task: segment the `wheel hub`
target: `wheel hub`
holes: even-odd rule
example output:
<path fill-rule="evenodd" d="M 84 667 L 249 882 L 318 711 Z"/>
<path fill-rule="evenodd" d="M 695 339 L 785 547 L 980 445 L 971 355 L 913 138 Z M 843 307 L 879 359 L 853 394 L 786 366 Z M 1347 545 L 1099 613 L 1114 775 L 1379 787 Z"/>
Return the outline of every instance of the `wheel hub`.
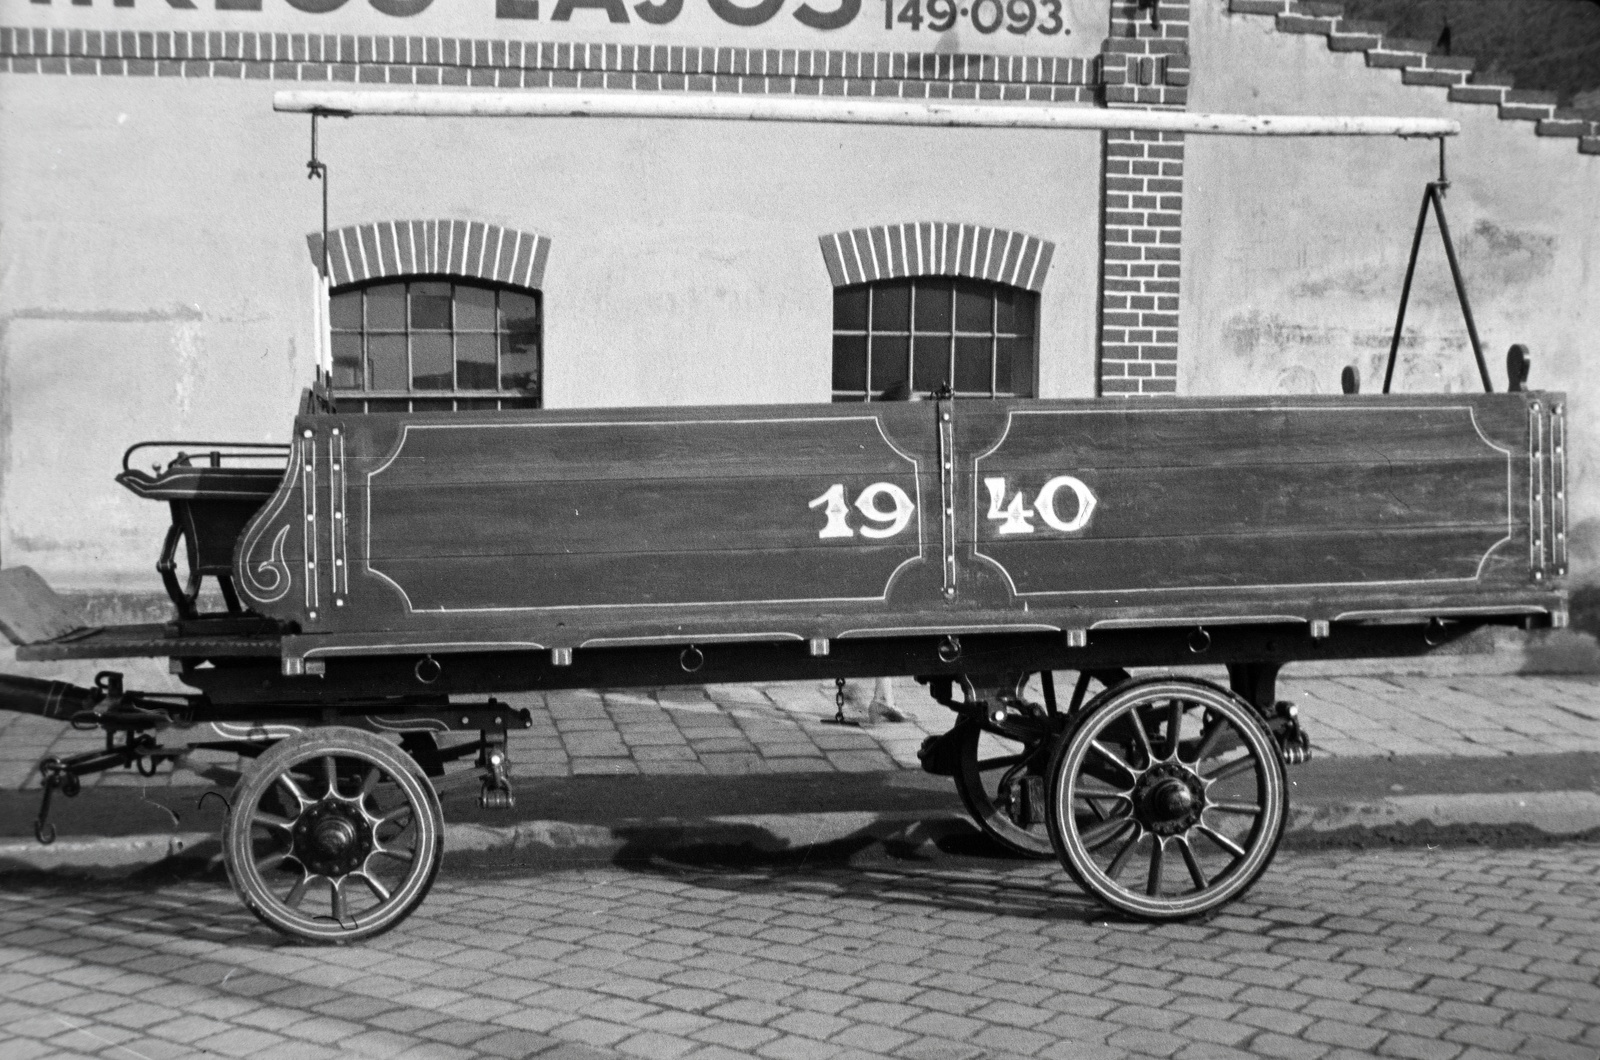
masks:
<path fill-rule="evenodd" d="M 1141 824 L 1156 835 L 1165 836 L 1181 834 L 1197 823 L 1206 804 L 1204 784 L 1196 774 L 1177 763 L 1159 763 L 1143 775 L 1135 787 L 1133 798 Z"/>
<path fill-rule="evenodd" d="M 330 799 L 325 799 L 305 811 L 296 823 L 294 830 L 294 855 L 310 873 L 332 877 L 343 876 L 359 869 L 374 849 L 374 839 L 371 828 L 354 806 Z"/>

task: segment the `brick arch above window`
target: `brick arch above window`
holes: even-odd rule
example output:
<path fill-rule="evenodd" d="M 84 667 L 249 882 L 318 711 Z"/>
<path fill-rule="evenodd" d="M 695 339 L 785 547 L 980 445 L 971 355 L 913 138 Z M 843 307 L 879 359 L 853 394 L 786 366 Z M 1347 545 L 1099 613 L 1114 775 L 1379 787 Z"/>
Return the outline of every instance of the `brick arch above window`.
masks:
<path fill-rule="evenodd" d="M 441 219 L 383 221 L 349 226 L 329 231 L 328 263 L 330 284 L 335 287 L 402 275 L 449 275 L 495 282 L 536 290 L 540 289 L 550 244 L 549 237 L 477 221 Z M 307 236 L 313 266 L 320 269 L 322 260 L 322 234 L 316 231 Z"/>
<path fill-rule="evenodd" d="M 820 237 L 823 256 L 835 288 L 880 280 L 920 276 L 958 276 L 1001 283 L 1035 292 L 1040 291 L 1052 259 L 1055 244 L 1024 233 L 976 225 L 945 222 L 918 222 L 842 231 Z"/>

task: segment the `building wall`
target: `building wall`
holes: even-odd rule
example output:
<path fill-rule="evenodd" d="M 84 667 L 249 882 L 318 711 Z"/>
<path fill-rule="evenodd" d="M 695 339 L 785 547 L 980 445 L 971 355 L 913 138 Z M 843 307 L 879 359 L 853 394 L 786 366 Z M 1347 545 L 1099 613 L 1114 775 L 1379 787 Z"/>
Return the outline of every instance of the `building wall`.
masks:
<path fill-rule="evenodd" d="M 1401 69 L 1372 69 L 1364 52 L 1330 52 L 1326 35 L 1281 33 L 1273 19 L 1229 14 L 1222 0 L 1202 0 L 1191 14 L 1192 111 L 1437 116 L 1460 120 L 1463 132 L 1447 144 L 1450 188 L 1444 205 L 1496 390 L 1506 387 L 1504 357 L 1511 343 L 1526 343 L 1534 356 L 1530 387 L 1566 391 L 1571 404 L 1570 499 L 1573 575 L 1583 584 L 1600 580 L 1600 155 L 1575 152 L 1572 139 L 1536 135 L 1532 121 L 1502 120 L 1496 107 L 1453 104 L 1446 88 L 1404 84 Z M 1338 393 L 1343 366 L 1358 366 L 1363 392 L 1380 391 L 1407 259 L 1425 184 L 1438 176 L 1438 153 L 1434 142 L 1381 139 L 1280 140 L 1190 136 L 1187 144 L 1179 390 L 1189 394 Z M 1393 387 L 1395 392 L 1478 391 L 1481 386 L 1438 233 L 1430 218 L 1416 274 Z"/>
<path fill-rule="evenodd" d="M 319 224 L 317 184 L 304 180 L 308 119 L 272 113 L 273 90 L 334 82 L 885 95 L 1192 109 L 1204 112 L 1439 115 L 1459 120 L 1447 205 L 1497 386 L 1511 341 L 1533 347 L 1533 385 L 1572 394 L 1574 573 L 1600 582 L 1600 374 L 1593 371 L 1600 300 L 1600 133 L 1490 79 L 1472 83 L 1461 60 L 1395 52 L 1368 26 L 1279 0 L 1068 1 L 1069 38 L 884 27 L 881 7 L 863 3 L 849 32 L 797 29 L 794 1 L 762 27 L 735 29 L 692 0 L 672 25 L 618 24 L 611 15 L 672 4 L 548 3 L 539 22 L 528 0 L 474 6 L 351 0 L 321 16 L 295 0 L 231 3 L 228 9 L 0 0 L 0 564 L 31 564 L 64 589 L 145 591 L 167 514 L 111 482 L 125 445 L 150 437 L 281 441 L 314 364 L 314 278 L 304 236 Z M 1154 393 L 1330 392 L 1349 363 L 1377 390 L 1417 206 L 1437 163 L 1432 142 L 1249 139 L 1192 136 L 599 121 L 363 119 L 323 121 L 322 157 L 331 165 L 332 226 L 424 217 L 484 221 L 547 237 L 545 399 L 550 406 L 827 401 L 832 285 L 817 238 L 828 233 L 912 221 L 956 221 L 1018 231 L 1055 244 L 1041 296 L 1039 394 L 1051 397 Z M 1427 237 L 1396 382 L 1398 391 L 1478 388 L 1437 238 Z"/>
<path fill-rule="evenodd" d="M 480 219 L 551 238 L 545 281 L 546 403 L 551 407 L 828 401 L 830 392 L 832 287 L 818 240 L 833 231 L 904 221 L 962 221 L 1031 234 L 1056 244 L 1040 303 L 1040 393 L 1051 397 L 1094 394 L 1100 159 L 1097 135 L 709 123 L 368 119 L 323 122 L 321 153 L 331 166 L 332 225 L 417 217 Z M 62 587 L 145 587 L 167 515 L 112 483 L 124 446 L 146 438 L 282 440 L 314 365 L 313 272 L 305 234 L 320 223 L 317 185 L 304 179 L 308 119 L 272 113 L 270 82 L 10 76 L 0 92 L 0 312 L 4 312 L 5 460 L 0 476 L 0 555 L 7 565 L 30 564 Z"/>

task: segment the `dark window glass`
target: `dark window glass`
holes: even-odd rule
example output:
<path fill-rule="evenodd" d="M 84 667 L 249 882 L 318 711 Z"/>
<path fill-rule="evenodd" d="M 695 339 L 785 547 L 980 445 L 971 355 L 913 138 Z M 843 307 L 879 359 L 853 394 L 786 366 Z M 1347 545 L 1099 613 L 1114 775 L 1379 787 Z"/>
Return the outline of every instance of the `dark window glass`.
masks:
<path fill-rule="evenodd" d="M 834 331 L 867 331 L 869 303 L 869 292 L 866 285 L 839 289 L 835 297 L 834 306 Z"/>
<path fill-rule="evenodd" d="M 410 287 L 411 330 L 449 330 L 452 326 L 451 301 L 451 285 L 447 283 L 411 283 Z"/>
<path fill-rule="evenodd" d="M 485 283 L 428 278 L 379 282 L 333 292 L 329 308 L 333 354 L 333 386 L 342 411 L 400 411 L 532 408 L 541 406 L 542 329 L 540 293 Z"/>
<path fill-rule="evenodd" d="M 332 328 L 337 329 L 360 331 L 363 325 L 362 294 L 359 290 L 343 293 L 330 297 L 330 320 Z"/>
<path fill-rule="evenodd" d="M 363 389 L 363 370 L 361 334 L 350 334 L 334 333 L 332 337 L 333 383 L 336 388 L 347 389 Z"/>
<path fill-rule="evenodd" d="M 910 331 L 910 312 L 912 285 L 910 281 L 888 281 L 872 286 L 872 330 L 876 332 L 896 331 L 905 332 Z"/>
<path fill-rule="evenodd" d="M 407 324 L 405 302 L 405 284 L 387 284 L 375 286 L 366 291 L 366 304 L 365 325 L 368 332 L 379 331 L 405 332 Z"/>
<path fill-rule="evenodd" d="M 454 379 L 451 337 L 447 334 L 420 334 L 412 336 L 411 342 L 412 370 L 412 387 L 418 390 L 448 390 L 454 388 Z"/>
<path fill-rule="evenodd" d="M 908 380 L 909 340 L 906 336 L 886 336 L 874 334 L 871 339 L 871 385 L 874 392 L 882 392 Z"/>
<path fill-rule="evenodd" d="M 965 395 L 989 396 L 991 392 L 991 369 L 993 358 L 993 342 L 992 338 L 961 335 L 955 338 L 955 376 L 952 386 L 956 392 Z"/>
<path fill-rule="evenodd" d="M 455 327 L 456 331 L 494 331 L 496 327 L 496 292 L 491 289 L 461 285 L 455 289 Z"/>
<path fill-rule="evenodd" d="M 489 334 L 461 334 L 456 338 L 456 385 L 460 390 L 497 390 L 497 345 L 495 335 Z"/>
<path fill-rule="evenodd" d="M 931 392 L 939 388 L 950 377 L 951 337 L 947 334 L 926 335 L 918 334 L 913 338 L 915 355 L 912 384 L 913 389 L 921 393 Z"/>
<path fill-rule="evenodd" d="M 500 386 L 501 390 L 537 390 L 539 383 L 539 366 L 540 360 L 537 336 L 524 333 L 509 333 L 501 336 Z"/>
<path fill-rule="evenodd" d="M 367 340 L 368 375 L 367 389 L 377 391 L 407 390 L 409 382 L 409 372 L 405 335 L 368 335 Z"/>
<path fill-rule="evenodd" d="M 834 401 L 877 400 L 884 392 L 908 381 L 914 391 L 925 394 L 948 384 L 960 397 L 1035 396 L 1037 294 L 1017 288 L 977 280 L 928 277 L 870 283 L 835 289 L 832 386 Z"/>
<path fill-rule="evenodd" d="M 920 283 L 916 289 L 915 327 L 920 332 L 949 332 L 952 310 L 952 285 L 947 281 L 932 280 Z"/>
<path fill-rule="evenodd" d="M 865 391 L 867 379 L 867 338 L 863 335 L 835 335 L 833 342 L 833 390 L 838 391 Z"/>
<path fill-rule="evenodd" d="M 957 283 L 955 293 L 956 303 L 956 330 L 962 332 L 987 332 L 991 330 L 995 297 L 994 285 L 966 280 Z"/>
<path fill-rule="evenodd" d="M 501 290 L 499 294 L 500 302 L 500 326 L 503 330 L 536 334 L 540 331 L 539 304 L 535 297 L 508 290 Z"/>

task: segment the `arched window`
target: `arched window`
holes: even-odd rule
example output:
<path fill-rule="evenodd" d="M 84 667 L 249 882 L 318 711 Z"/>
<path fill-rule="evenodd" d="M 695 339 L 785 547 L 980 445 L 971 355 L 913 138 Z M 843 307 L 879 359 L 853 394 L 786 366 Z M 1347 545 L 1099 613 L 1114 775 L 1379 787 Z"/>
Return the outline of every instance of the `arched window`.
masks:
<path fill-rule="evenodd" d="M 307 237 L 312 261 L 319 271 L 325 262 L 331 288 L 328 325 L 331 333 L 333 395 L 341 411 L 435 411 L 540 407 L 542 396 L 542 278 L 550 243 L 547 237 L 477 221 L 415 220 L 366 223 L 329 231 L 326 255 L 320 232 Z"/>
<path fill-rule="evenodd" d="M 904 384 L 925 394 L 948 384 L 958 397 L 1031 397 L 1036 395 L 1036 326 L 1038 297 L 1035 293 L 998 283 L 963 278 L 920 277 L 859 284 L 835 289 L 832 382 L 834 402 L 872 400 Z"/>
<path fill-rule="evenodd" d="M 406 280 L 387 280 L 334 290 L 330 306 L 334 396 L 341 409 L 370 412 L 534 408 L 541 405 L 542 318 L 539 292 L 459 278 L 417 278 Z"/>
<path fill-rule="evenodd" d="M 948 384 L 961 397 L 1031 397 L 1037 394 L 1037 319 L 1040 292 L 1055 248 L 1038 237 L 996 228 L 943 222 L 919 222 L 837 232 L 820 238 L 824 262 L 834 286 L 832 389 L 834 402 L 872 400 L 903 386 L 924 394 Z"/>

